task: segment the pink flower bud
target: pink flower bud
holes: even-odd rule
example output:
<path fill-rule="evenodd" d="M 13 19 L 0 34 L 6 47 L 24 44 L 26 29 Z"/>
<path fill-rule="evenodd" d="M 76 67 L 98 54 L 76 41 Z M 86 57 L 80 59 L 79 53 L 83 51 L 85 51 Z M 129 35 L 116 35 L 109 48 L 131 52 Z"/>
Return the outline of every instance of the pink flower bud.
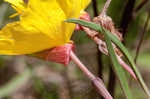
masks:
<path fill-rule="evenodd" d="M 58 46 L 54 48 L 41 52 L 36 54 L 36 56 L 43 59 L 47 61 L 50 61 L 62 64 L 66 65 L 69 64 L 70 60 L 71 60 L 70 57 L 70 53 L 73 49 L 74 51 L 74 45 L 72 44 L 68 44 L 70 43 L 63 45 L 62 46 Z"/>
<path fill-rule="evenodd" d="M 80 13 L 79 19 L 86 20 L 84 21 L 89 21 L 90 22 L 91 21 L 90 16 L 87 12 L 83 11 Z M 77 24 L 75 30 L 77 31 L 82 30 L 82 27 L 81 26 Z"/>

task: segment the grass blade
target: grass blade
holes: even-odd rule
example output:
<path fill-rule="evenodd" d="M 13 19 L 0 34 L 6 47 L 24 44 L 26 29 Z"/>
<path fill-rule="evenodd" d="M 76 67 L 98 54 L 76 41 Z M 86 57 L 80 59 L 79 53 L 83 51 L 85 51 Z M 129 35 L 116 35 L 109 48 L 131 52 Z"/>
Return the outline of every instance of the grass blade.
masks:
<path fill-rule="evenodd" d="M 134 63 L 133 59 L 126 48 L 124 46 L 118 39 L 118 38 L 107 30 L 102 28 L 102 27 L 97 24 L 91 22 L 83 21 L 85 20 L 75 19 L 69 19 L 65 21 L 67 22 L 79 24 L 92 29 L 102 33 L 105 34 L 107 34 L 111 40 L 112 41 L 119 47 L 117 48 L 121 48 L 120 49 L 123 53 L 129 62 L 132 68 L 136 75 L 139 82 L 141 86 L 144 90 L 145 92 L 148 96 L 150 99 L 150 94 L 148 88 L 144 82 L 143 79 L 140 74 L 137 68 L 136 67 L 135 63 Z"/>
<path fill-rule="evenodd" d="M 145 92 L 148 96 L 150 99 L 150 94 L 148 88 L 144 82 L 143 78 L 142 78 L 140 73 L 136 66 L 132 57 L 129 53 L 128 51 L 124 46 L 118 39 L 118 38 L 111 33 L 107 33 L 108 35 L 111 39 L 118 47 L 118 49 L 119 47 L 121 51 L 122 51 L 124 55 L 127 59 L 132 68 L 135 73 L 135 74 L 137 77 L 140 84 L 141 85 Z"/>
<path fill-rule="evenodd" d="M 115 71 L 121 84 L 122 88 L 123 89 L 125 94 L 127 98 L 128 99 L 132 99 L 131 93 L 129 88 L 128 85 L 127 79 L 124 71 L 120 64 L 119 64 L 116 56 L 112 45 L 110 37 L 106 34 L 104 34 L 104 36 L 106 40 L 107 47 L 108 49 L 109 55 L 113 64 Z"/>

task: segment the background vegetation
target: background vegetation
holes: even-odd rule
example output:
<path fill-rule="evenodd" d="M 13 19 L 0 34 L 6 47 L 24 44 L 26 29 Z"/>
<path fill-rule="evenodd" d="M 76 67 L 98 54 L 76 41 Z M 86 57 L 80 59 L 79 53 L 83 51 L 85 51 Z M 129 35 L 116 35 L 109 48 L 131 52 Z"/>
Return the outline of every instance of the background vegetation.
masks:
<path fill-rule="evenodd" d="M 96 92 L 91 83 L 80 70 L 76 68 L 75 64 L 71 62 L 68 66 L 64 66 L 56 63 L 48 62 L 31 57 L 27 56 L 0 56 L 0 98 L 5 99 L 99 99 L 101 98 Z M 140 49 L 139 55 L 137 59 L 137 65 L 148 87 L 150 87 L 150 44 L 149 46 L 150 38 L 150 26 L 149 22 L 150 12 L 150 0 L 112 0 L 111 4 L 108 10 L 108 14 L 113 20 L 118 30 L 124 33 L 124 43 L 134 58 L 137 54 L 136 51 L 140 41 L 144 32 L 145 34 Z M 104 80 L 105 85 L 107 85 L 110 92 L 116 99 L 125 99 L 125 98 L 120 88 L 119 83 L 116 78 L 112 70 L 109 65 L 110 65 L 108 57 L 98 52 L 97 47 L 94 42 L 90 40 L 84 32 L 80 31 L 79 32 L 75 32 L 72 38 L 76 45 L 76 53 L 80 58 L 86 66 L 88 66 L 89 70 L 100 77 Z M 15 20 L 18 20 L 18 18 L 9 19 L 9 17 L 14 11 L 8 4 L 0 0 L 0 29 L 6 24 Z M 143 91 L 137 82 L 129 77 L 129 81 L 130 85 L 134 99 L 146 99 L 145 95 Z M 106 0 L 97 0 L 97 7 L 98 12 L 100 12 Z M 87 9 L 93 19 L 96 14 L 93 9 L 93 2 Z"/>

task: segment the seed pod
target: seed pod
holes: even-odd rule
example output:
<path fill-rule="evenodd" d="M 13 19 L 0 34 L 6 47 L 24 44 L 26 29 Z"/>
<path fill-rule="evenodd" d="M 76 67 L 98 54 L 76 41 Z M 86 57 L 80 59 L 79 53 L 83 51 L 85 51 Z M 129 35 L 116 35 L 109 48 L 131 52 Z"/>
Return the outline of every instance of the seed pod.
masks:
<path fill-rule="evenodd" d="M 116 29 L 115 28 L 114 24 L 112 20 L 109 16 L 105 15 L 101 16 L 102 15 L 99 16 L 94 18 L 93 21 L 94 23 L 98 24 L 108 30 L 112 33 L 117 36 L 120 41 L 124 40 L 122 38 L 122 37 L 121 33 Z M 104 36 L 103 35 L 99 36 L 102 37 L 100 38 L 104 40 Z"/>
<path fill-rule="evenodd" d="M 99 16 L 94 18 L 93 21 L 94 23 L 98 24 L 106 29 L 112 33 L 121 41 L 123 40 L 122 37 L 121 33 L 115 28 L 114 23 L 110 17 L 106 15 L 101 15 Z M 113 44 L 114 49 L 117 55 L 121 57 L 122 55 L 121 51 Z M 103 42 L 104 40 L 104 35 L 101 33 L 99 33 L 98 36 Z M 107 49 L 105 45 L 105 47 L 104 46 L 99 45 L 101 46 L 98 47 L 104 47 L 104 48 L 100 48 L 103 49 L 105 48 L 106 50 Z"/>

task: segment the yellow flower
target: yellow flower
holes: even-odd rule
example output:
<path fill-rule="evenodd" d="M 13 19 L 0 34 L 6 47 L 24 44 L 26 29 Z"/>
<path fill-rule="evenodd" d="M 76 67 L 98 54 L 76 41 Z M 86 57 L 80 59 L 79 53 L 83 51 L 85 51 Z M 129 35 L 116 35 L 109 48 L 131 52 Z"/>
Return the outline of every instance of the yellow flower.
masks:
<path fill-rule="evenodd" d="M 90 0 L 28 0 L 28 3 L 26 3 L 22 0 L 4 0 L 7 2 L 11 3 L 13 8 L 18 12 L 12 16 L 20 15 L 20 17 L 19 21 L 13 22 L 8 24 L 3 28 L 0 31 L 0 54 L 7 55 L 29 54 L 41 51 L 52 48 L 57 46 L 66 44 L 66 43 L 70 42 L 70 38 L 75 27 L 75 25 L 70 23 L 66 23 L 63 21 L 69 18 L 78 18 L 80 13 L 90 2 Z"/>

